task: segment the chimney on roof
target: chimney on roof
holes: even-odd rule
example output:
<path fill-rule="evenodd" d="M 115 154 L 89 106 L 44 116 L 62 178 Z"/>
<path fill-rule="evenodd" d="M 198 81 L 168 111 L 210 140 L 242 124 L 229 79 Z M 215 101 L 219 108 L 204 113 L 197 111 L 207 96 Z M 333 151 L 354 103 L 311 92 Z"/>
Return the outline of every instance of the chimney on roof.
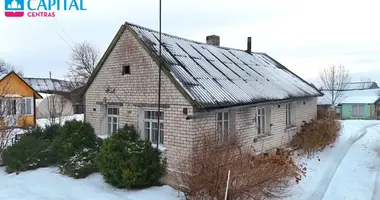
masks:
<path fill-rule="evenodd" d="M 218 46 L 220 45 L 220 37 L 216 35 L 210 35 L 206 37 L 206 43 L 211 45 Z"/>
<path fill-rule="evenodd" d="M 248 37 L 247 40 L 247 48 L 246 52 L 249 53 L 251 53 L 252 52 L 251 47 L 251 37 Z"/>

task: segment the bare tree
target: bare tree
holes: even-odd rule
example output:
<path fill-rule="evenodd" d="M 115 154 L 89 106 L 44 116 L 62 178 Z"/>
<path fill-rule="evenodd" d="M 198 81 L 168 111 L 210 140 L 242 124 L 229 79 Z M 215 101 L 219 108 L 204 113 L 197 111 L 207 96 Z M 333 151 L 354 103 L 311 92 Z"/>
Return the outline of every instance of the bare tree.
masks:
<path fill-rule="evenodd" d="M 99 50 L 93 45 L 86 41 L 85 41 L 81 43 L 77 43 L 72 50 L 70 57 L 69 68 L 69 72 L 68 76 L 70 80 L 77 82 L 86 82 L 91 75 L 94 70 L 99 59 Z"/>
<path fill-rule="evenodd" d="M 39 116 L 40 116 L 49 120 L 49 124 L 52 125 L 57 124 L 61 124 L 64 120 L 64 116 L 69 113 L 65 113 L 66 104 L 69 102 L 63 95 L 55 94 L 52 95 L 47 97 L 39 104 L 38 111 Z"/>
<path fill-rule="evenodd" d="M 347 86 L 351 79 L 351 77 L 348 69 L 346 69 L 344 65 L 330 65 L 329 67 L 324 69 L 320 74 L 320 79 L 323 85 L 324 90 L 331 96 L 329 96 L 332 105 L 336 105 L 335 104 L 338 98 L 342 96 L 347 87 Z"/>
<path fill-rule="evenodd" d="M 0 86 L 0 144 L 0 155 L 1 151 L 10 145 L 14 142 L 15 138 L 18 134 L 22 134 L 24 132 L 17 127 L 21 126 L 26 126 L 25 122 L 20 117 L 20 111 L 18 111 L 18 105 L 20 105 L 22 98 L 18 95 L 12 92 L 12 83 L 9 79 L 5 79 Z"/>
<path fill-rule="evenodd" d="M 361 89 L 365 89 L 371 86 L 372 82 L 373 82 L 371 78 L 369 77 L 361 77 L 360 81 L 361 83 L 360 89 L 361 87 Z"/>
<path fill-rule="evenodd" d="M 10 63 L 5 61 L 5 60 L 0 58 L 0 75 L 2 74 L 6 74 L 12 71 L 15 71 L 15 67 L 11 64 Z M 16 73 L 21 76 L 23 76 L 23 73 L 21 71 L 17 71 Z"/>
<path fill-rule="evenodd" d="M 64 110 L 64 107 L 67 100 L 62 96 L 60 95 L 53 95 L 47 98 L 47 104 L 49 116 L 49 118 L 48 118 L 51 124 L 51 125 L 56 124 L 61 124 Z"/>

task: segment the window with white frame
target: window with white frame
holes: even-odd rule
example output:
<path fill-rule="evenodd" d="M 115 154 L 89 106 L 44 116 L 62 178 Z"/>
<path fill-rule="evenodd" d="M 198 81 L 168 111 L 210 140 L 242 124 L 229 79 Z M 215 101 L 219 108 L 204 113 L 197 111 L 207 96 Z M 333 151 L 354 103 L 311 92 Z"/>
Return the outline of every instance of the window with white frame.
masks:
<path fill-rule="evenodd" d="M 8 100 L 7 99 L 6 107 L 6 111 L 7 115 L 15 115 L 16 113 L 16 100 L 12 99 Z"/>
<path fill-rule="evenodd" d="M 361 104 L 353 104 L 352 107 L 352 116 L 355 117 L 364 117 L 365 109 L 365 105 Z"/>
<path fill-rule="evenodd" d="M 290 127 L 295 125 L 295 111 L 293 103 L 287 103 L 286 106 L 286 127 Z"/>
<path fill-rule="evenodd" d="M 110 135 L 118 130 L 119 126 L 119 108 L 115 107 L 108 107 L 107 110 L 107 134 Z"/>
<path fill-rule="evenodd" d="M 216 123 L 217 137 L 219 141 L 224 141 L 225 138 L 228 137 L 229 131 L 229 124 L 230 118 L 228 110 L 227 112 L 220 112 L 216 114 Z"/>
<path fill-rule="evenodd" d="M 271 122 L 271 108 L 268 106 L 264 107 L 258 107 L 256 110 L 256 119 L 257 133 L 260 134 L 269 134 L 270 132 Z"/>
<path fill-rule="evenodd" d="M 158 138 L 158 143 L 160 144 L 164 144 L 164 112 L 161 111 L 161 112 L 149 110 L 145 110 L 144 113 L 144 133 L 145 139 L 150 140 L 153 144 L 157 144 L 157 136 Z M 159 130 L 160 128 L 160 132 L 158 135 L 158 115 L 160 112 L 160 125 Z"/>
<path fill-rule="evenodd" d="M 258 134 L 264 134 L 266 132 L 265 128 L 266 124 L 265 115 L 265 109 L 263 106 L 262 108 L 258 108 L 257 111 L 257 124 Z"/>
<path fill-rule="evenodd" d="M 32 109 L 32 98 L 23 98 L 25 99 L 21 99 L 20 104 L 20 109 L 21 115 L 31 115 L 33 114 Z"/>

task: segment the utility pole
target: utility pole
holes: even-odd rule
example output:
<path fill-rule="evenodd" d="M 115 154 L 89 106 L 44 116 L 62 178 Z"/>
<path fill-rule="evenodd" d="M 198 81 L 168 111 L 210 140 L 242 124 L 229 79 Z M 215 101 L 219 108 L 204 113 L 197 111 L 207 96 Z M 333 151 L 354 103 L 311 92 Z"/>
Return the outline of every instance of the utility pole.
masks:
<path fill-rule="evenodd" d="M 159 0 L 159 70 L 158 87 L 158 116 L 157 120 L 158 124 L 157 131 L 158 131 L 156 140 L 157 144 L 156 149 L 157 147 L 157 152 L 159 152 L 159 144 L 160 126 L 160 116 L 161 110 L 160 112 L 161 106 L 161 61 L 162 61 L 161 57 L 162 52 L 161 48 L 162 44 L 161 39 L 161 0 Z"/>

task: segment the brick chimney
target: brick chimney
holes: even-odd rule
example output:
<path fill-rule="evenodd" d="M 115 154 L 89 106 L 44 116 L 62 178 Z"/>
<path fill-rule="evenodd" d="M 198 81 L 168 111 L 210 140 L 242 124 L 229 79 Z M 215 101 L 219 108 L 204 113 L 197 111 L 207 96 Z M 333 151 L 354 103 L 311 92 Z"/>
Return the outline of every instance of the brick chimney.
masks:
<path fill-rule="evenodd" d="M 251 53 L 252 52 L 251 47 L 251 37 L 248 37 L 247 40 L 247 48 L 246 52 L 249 53 Z"/>
<path fill-rule="evenodd" d="M 220 37 L 216 35 L 210 35 L 206 37 L 206 43 L 211 45 L 218 46 L 220 45 Z"/>

